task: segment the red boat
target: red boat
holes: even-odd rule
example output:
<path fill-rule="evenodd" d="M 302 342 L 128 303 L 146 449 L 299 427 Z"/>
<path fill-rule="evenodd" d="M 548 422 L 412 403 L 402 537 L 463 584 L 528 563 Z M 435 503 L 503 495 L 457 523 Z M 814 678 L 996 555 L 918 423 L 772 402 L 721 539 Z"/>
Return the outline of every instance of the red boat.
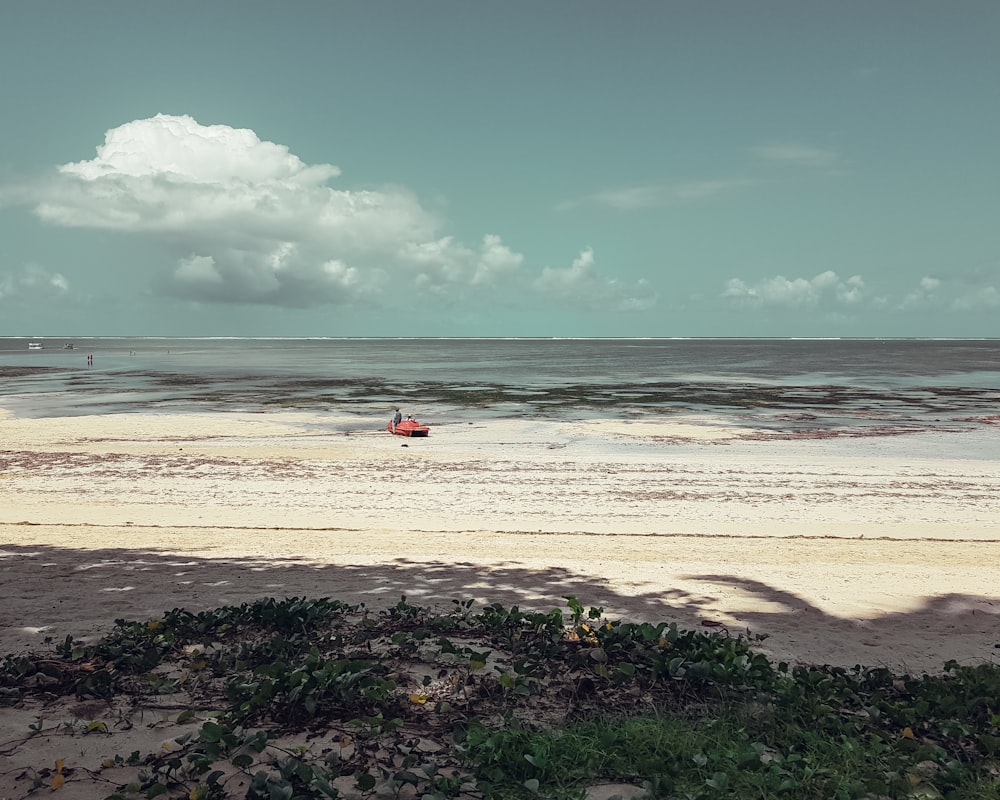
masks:
<path fill-rule="evenodd" d="M 425 425 L 421 425 L 415 420 L 407 419 L 397 423 L 393 432 L 393 426 L 391 420 L 387 425 L 387 430 L 401 436 L 414 437 L 427 437 L 429 433 L 429 427 Z"/>

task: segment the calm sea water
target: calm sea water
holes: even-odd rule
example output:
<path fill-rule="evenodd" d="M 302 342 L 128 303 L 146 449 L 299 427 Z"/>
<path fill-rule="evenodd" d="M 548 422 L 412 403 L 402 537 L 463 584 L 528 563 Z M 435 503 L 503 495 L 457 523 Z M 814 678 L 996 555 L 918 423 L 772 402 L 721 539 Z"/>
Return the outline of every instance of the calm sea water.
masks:
<path fill-rule="evenodd" d="M 1000 340 L 701 340 L 179 339 L 140 338 L 50 339 L 0 338 L 0 405 L 26 417 L 139 411 L 256 410 L 291 407 L 371 417 L 397 404 L 427 418 L 449 419 L 472 416 L 635 416 L 682 412 L 725 414 L 762 427 L 790 426 L 954 423 L 1000 413 Z M 28 349 L 29 341 L 41 344 L 43 349 Z"/>

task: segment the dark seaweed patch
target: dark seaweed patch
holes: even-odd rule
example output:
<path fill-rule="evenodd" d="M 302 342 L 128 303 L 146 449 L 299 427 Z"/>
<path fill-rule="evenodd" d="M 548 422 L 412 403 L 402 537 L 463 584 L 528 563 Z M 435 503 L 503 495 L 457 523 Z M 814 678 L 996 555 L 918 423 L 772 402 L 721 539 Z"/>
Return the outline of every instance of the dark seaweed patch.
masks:
<path fill-rule="evenodd" d="M 278 374 L 237 372 L 227 375 L 129 370 L 110 373 L 42 367 L 0 367 L 0 376 L 12 377 L 62 373 L 58 379 L 90 410 L 122 411 L 190 406 L 224 410 L 299 408 L 332 409 L 370 414 L 373 409 L 401 405 L 442 413 L 445 409 L 484 413 L 531 415 L 606 413 L 622 417 L 689 411 L 730 413 L 741 418 L 745 424 L 763 428 L 791 426 L 797 430 L 835 426 L 871 427 L 876 420 L 925 425 L 930 421 L 973 422 L 993 413 L 1000 402 L 1000 390 L 949 386 L 872 387 L 847 384 L 797 385 L 723 381 L 551 382 L 508 384 L 498 381 L 392 380 L 374 376 L 366 378 L 285 376 Z"/>
<path fill-rule="evenodd" d="M 23 377 L 42 374 L 53 374 L 65 371 L 63 368 L 53 367 L 13 366 L 0 366 L 0 377 L 7 378 L 12 378 Z"/>

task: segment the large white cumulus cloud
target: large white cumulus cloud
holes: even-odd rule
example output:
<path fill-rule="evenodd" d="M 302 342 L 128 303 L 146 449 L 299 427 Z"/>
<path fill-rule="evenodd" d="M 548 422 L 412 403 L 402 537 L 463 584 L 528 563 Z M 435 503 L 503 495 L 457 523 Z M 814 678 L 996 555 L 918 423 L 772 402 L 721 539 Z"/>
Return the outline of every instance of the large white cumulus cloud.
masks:
<path fill-rule="evenodd" d="M 385 286 L 404 280 L 409 290 L 455 302 L 475 295 L 484 287 L 545 293 L 552 281 L 533 281 L 526 273 L 524 256 L 511 250 L 496 234 L 485 234 L 478 246 L 469 246 L 440 232 L 441 223 L 408 189 L 392 186 L 362 191 L 331 186 L 341 171 L 332 164 L 308 165 L 282 145 L 262 140 L 251 130 L 201 124 L 189 116 L 162 115 L 133 121 L 108 131 L 94 159 L 64 164 L 35 201 L 35 211 L 43 221 L 60 226 L 103 229 L 145 236 L 174 255 L 172 269 L 152 277 L 165 293 L 206 302 L 263 303 L 289 307 L 344 303 L 374 304 L 386 301 Z M 593 274 L 589 280 L 612 282 Z M 558 286 L 555 295 L 570 298 Z"/>
<path fill-rule="evenodd" d="M 350 301 L 375 292 L 375 282 L 384 274 L 370 265 L 388 261 L 405 244 L 434 235 L 438 223 L 406 190 L 341 191 L 326 184 L 341 171 L 330 164 L 308 166 L 283 146 L 260 140 L 253 131 L 221 125 L 202 126 L 189 116 L 160 116 L 134 121 L 109 131 L 93 160 L 65 164 L 36 210 L 41 219 L 63 226 L 98 228 L 153 235 L 177 254 L 176 266 L 170 274 L 160 276 L 160 285 L 171 294 L 214 302 L 258 302 L 294 306 Z M 335 262 L 365 266 L 365 277 L 349 267 L 331 268 Z"/>
<path fill-rule="evenodd" d="M 181 182 L 205 183 L 226 182 L 235 177 L 254 183 L 285 181 L 305 184 L 320 183 L 340 174 L 340 169 L 331 165 L 307 166 L 283 146 L 260 140 L 253 131 L 221 125 L 202 126 L 189 116 L 171 116 L 159 114 L 152 119 L 134 121 L 108 131 L 96 159 L 63 165 L 59 172 L 75 175 L 89 181 L 109 176 L 163 177 Z"/>

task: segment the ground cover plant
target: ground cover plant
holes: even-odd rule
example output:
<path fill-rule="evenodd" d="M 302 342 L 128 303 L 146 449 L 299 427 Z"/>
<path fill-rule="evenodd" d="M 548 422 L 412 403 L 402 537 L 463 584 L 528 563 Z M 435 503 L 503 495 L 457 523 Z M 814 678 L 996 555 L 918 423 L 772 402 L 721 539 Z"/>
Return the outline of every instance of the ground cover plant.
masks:
<path fill-rule="evenodd" d="M 777 665 L 753 648 L 760 637 L 717 629 L 681 630 L 674 624 L 615 621 L 567 596 L 567 608 L 546 613 L 456 601 L 446 610 L 417 607 L 403 599 L 382 611 L 325 599 L 270 599 L 198 613 L 175 609 L 154 620 L 118 620 L 109 635 L 89 645 L 67 638 L 50 653 L 9 655 L 0 664 L 0 704 L 36 714 L 25 732 L 6 732 L 0 755 L 23 762 L 36 737 L 57 731 L 69 738 L 107 737 L 109 757 L 86 767 L 62 759 L 7 771 L 23 795 L 50 793 L 76 783 L 100 784 L 109 798 L 243 798 L 275 800 L 357 797 L 525 799 L 583 797 L 588 788 L 605 783 L 630 784 L 657 798 L 866 798 L 1000 800 L 1000 666 L 947 664 L 941 675 L 897 675 L 883 669 Z M 151 718 L 167 737 L 159 749 L 118 752 L 113 740 Z M 58 718 L 70 699 L 90 712 L 87 718 Z"/>

